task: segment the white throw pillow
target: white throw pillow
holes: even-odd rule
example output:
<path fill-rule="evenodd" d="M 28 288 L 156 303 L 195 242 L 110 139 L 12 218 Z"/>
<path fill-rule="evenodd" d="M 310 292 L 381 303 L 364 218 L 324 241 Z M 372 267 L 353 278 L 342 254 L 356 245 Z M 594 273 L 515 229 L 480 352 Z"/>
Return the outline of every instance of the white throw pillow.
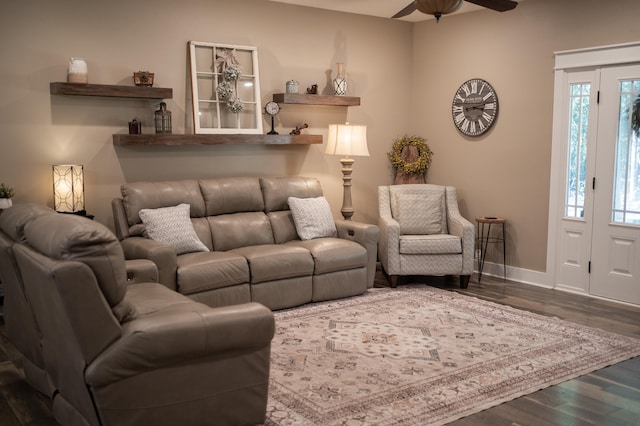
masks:
<path fill-rule="evenodd" d="M 154 209 L 141 209 L 139 213 L 140 217 L 146 228 L 147 233 L 151 239 L 166 243 L 174 247 L 178 255 L 191 252 L 196 252 L 211 251 L 200 240 L 194 230 L 193 225 L 190 219 L 190 204 L 181 204 L 176 206 Z"/>
<path fill-rule="evenodd" d="M 333 218 L 330 207 L 324 196 L 313 198 L 303 198 L 289 197 L 288 202 L 294 221 L 298 235 L 301 240 L 307 240 L 324 237 L 337 237 L 337 230 Z"/>

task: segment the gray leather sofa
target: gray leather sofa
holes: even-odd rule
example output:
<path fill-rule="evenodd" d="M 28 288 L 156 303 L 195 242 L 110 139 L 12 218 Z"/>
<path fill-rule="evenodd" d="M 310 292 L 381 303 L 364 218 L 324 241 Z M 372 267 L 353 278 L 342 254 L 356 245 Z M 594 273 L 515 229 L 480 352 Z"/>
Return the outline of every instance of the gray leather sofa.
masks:
<path fill-rule="evenodd" d="M 114 199 L 112 203 L 116 234 L 120 240 L 127 259 L 151 259 L 159 269 L 159 281 L 171 289 L 211 306 L 223 306 L 252 301 L 260 303 L 274 310 L 291 307 L 314 301 L 323 301 L 362 294 L 374 284 L 379 228 L 374 225 L 336 219 L 337 237 L 300 240 L 287 202 L 288 197 L 311 198 L 322 196 L 322 190 L 318 179 L 301 177 L 239 177 L 212 179 L 128 183 L 121 186 L 122 198 Z M 183 203 L 189 204 L 191 221 L 198 238 L 210 251 L 179 254 L 168 244 L 148 238 L 140 214 L 141 210 L 176 206 Z"/>
<path fill-rule="evenodd" d="M 265 421 L 268 388 L 270 345 L 274 332 L 274 318 L 269 309 L 255 302 L 219 308 L 206 306 L 154 282 L 129 283 L 122 247 L 113 233 L 101 224 L 76 215 L 48 214 L 30 206 L 17 204 L 0 214 L 0 229 L 9 230 L 14 239 L 5 238 L 1 264 L 3 281 L 14 268 L 22 289 L 24 301 L 31 315 L 33 343 L 40 356 L 45 392 L 53 398 L 53 413 L 62 425 L 152 425 L 259 424 Z M 19 319 L 14 309 L 5 313 L 7 324 Z M 9 252 L 15 262 L 10 264 Z"/>

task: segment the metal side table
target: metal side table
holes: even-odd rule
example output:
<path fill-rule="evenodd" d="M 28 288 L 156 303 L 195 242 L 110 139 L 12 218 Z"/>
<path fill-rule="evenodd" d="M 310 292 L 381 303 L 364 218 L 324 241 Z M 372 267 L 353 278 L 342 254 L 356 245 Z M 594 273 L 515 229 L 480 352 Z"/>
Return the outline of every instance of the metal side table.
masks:
<path fill-rule="evenodd" d="M 488 245 L 489 244 L 502 244 L 503 252 L 503 267 L 504 279 L 506 283 L 506 237 L 505 230 L 506 218 L 500 217 L 476 217 L 477 226 L 476 229 L 476 238 L 477 246 L 480 251 L 478 262 L 478 281 L 481 281 Z M 501 225 L 502 232 L 497 235 L 491 235 L 492 225 Z"/>

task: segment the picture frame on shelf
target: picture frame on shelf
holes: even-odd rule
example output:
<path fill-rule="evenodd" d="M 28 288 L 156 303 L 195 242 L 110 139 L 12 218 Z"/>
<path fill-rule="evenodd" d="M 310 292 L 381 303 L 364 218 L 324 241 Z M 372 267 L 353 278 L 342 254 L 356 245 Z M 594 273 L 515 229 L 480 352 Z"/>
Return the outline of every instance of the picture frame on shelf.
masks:
<path fill-rule="evenodd" d="M 263 133 L 257 47 L 193 41 L 188 42 L 190 66 L 194 129 L 196 134 L 259 134 Z"/>

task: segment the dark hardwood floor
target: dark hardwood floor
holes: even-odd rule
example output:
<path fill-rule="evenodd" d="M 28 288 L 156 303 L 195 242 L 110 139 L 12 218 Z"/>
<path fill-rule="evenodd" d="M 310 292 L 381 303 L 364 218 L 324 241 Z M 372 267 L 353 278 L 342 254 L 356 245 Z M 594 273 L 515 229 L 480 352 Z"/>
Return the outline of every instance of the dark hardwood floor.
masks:
<path fill-rule="evenodd" d="M 489 426 L 600 425 L 640 425 L 640 356 L 494 407 L 451 423 L 455 426 Z M 432 277 L 411 277 L 412 284 L 418 282 L 530 311 L 629 336 L 640 338 L 640 308 L 513 282 L 505 283 L 501 280 L 484 275 L 480 284 L 475 273 L 467 289 L 460 289 L 457 280 Z M 4 334 L 4 322 L 0 322 L 0 426 L 25 425 L 36 426 L 57 424 L 51 414 L 49 400 L 30 388 L 10 360 L 14 353 Z M 380 271 L 376 278 L 376 286 L 389 286 L 386 277 Z"/>

